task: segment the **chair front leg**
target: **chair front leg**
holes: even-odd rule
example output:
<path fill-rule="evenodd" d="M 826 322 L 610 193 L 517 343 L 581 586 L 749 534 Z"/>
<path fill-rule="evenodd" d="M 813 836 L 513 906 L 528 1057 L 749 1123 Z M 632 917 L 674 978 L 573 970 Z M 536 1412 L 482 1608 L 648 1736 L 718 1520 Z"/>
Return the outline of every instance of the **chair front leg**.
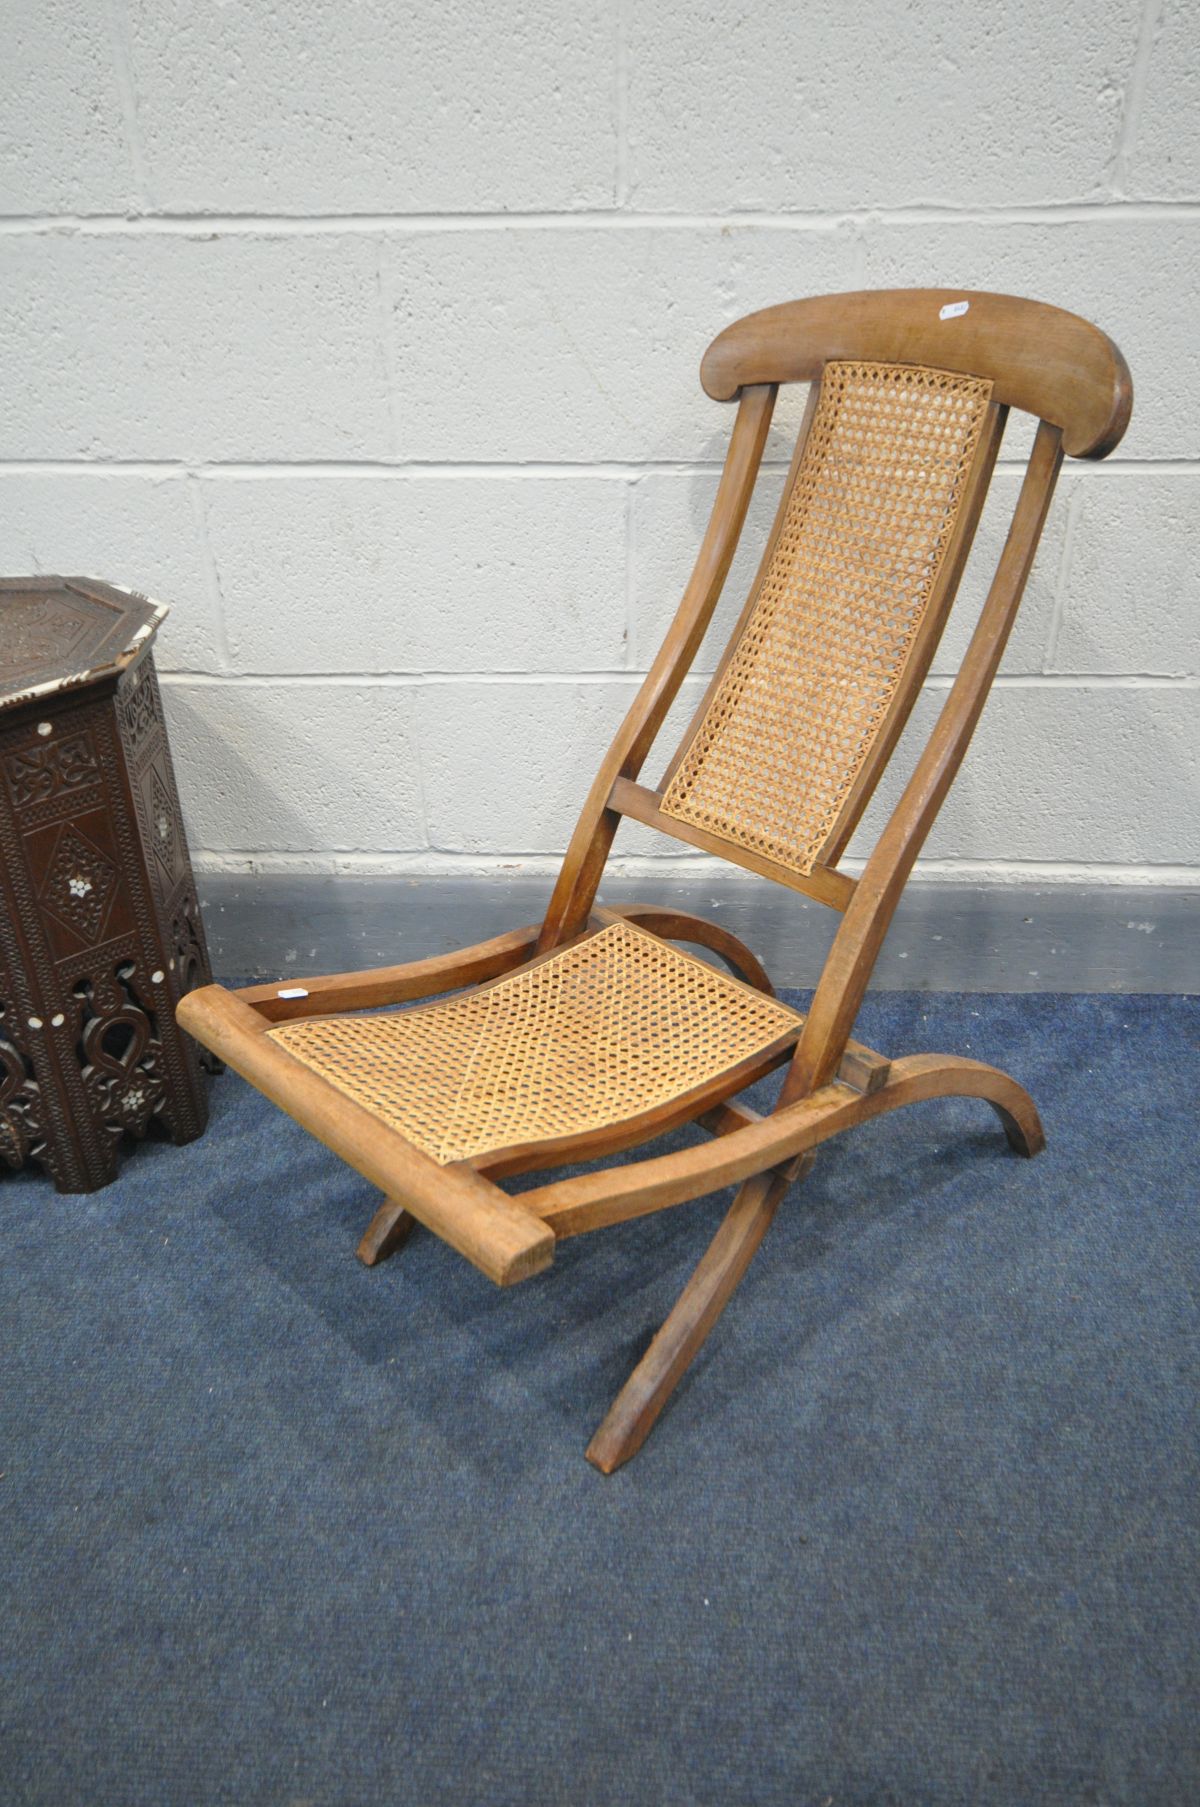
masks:
<path fill-rule="evenodd" d="M 671 1394 L 715 1324 L 740 1281 L 765 1234 L 792 1179 L 792 1165 L 746 1179 L 682 1294 L 612 1405 L 586 1450 L 587 1459 L 604 1474 L 610 1474 L 639 1451 Z"/>

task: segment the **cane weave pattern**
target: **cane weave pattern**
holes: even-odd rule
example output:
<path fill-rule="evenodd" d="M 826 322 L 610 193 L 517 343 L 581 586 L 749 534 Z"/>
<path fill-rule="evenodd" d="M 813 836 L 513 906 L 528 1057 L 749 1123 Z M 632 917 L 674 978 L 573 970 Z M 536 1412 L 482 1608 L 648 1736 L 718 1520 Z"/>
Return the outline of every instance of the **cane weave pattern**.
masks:
<path fill-rule="evenodd" d="M 443 1002 L 385 1014 L 331 1017 L 280 1025 L 267 1032 L 281 1047 L 442 1164 L 533 1141 L 543 1141 L 618 1124 L 676 1099 L 768 1049 L 796 1041 L 804 1020 L 788 1007 L 628 923 L 616 923 L 530 968 Z"/>
<path fill-rule="evenodd" d="M 824 368 L 821 390 L 774 551 L 750 616 L 661 803 L 662 811 L 805 875 L 810 873 L 831 836 L 887 718 L 951 542 L 990 399 L 991 382 L 923 367 L 830 361 Z"/>

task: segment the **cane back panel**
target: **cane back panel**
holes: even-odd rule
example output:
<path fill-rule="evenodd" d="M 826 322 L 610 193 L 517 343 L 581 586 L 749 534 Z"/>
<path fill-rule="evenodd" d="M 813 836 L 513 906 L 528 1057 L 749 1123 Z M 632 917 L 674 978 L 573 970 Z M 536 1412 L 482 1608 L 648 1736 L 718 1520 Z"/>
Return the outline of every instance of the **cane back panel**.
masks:
<path fill-rule="evenodd" d="M 918 366 L 830 361 L 785 504 L 774 549 L 749 612 L 662 797 L 662 812 L 807 876 L 836 838 L 849 808 L 860 809 L 890 714 L 897 707 L 904 678 L 972 496 L 992 388 L 988 380 Z"/>

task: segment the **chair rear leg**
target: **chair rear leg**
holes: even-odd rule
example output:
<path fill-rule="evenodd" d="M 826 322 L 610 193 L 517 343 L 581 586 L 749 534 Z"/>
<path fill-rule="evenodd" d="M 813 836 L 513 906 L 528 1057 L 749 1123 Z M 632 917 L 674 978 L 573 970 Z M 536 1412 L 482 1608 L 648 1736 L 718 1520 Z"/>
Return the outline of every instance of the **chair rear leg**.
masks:
<path fill-rule="evenodd" d="M 1029 1093 L 1015 1081 L 997 1069 L 993 1069 L 1002 1085 L 996 1086 L 997 1096 L 987 1096 L 1001 1122 L 1010 1147 L 1022 1156 L 1032 1158 L 1044 1150 L 1046 1137 L 1039 1113 Z"/>
<path fill-rule="evenodd" d="M 586 1450 L 587 1460 L 607 1475 L 632 1457 L 642 1445 L 671 1394 L 718 1319 L 745 1272 L 795 1174 L 797 1163 L 789 1163 L 786 1168 L 754 1176 L 744 1183 L 682 1294 L 612 1405 Z"/>
<path fill-rule="evenodd" d="M 381 1203 L 356 1249 L 359 1260 L 369 1267 L 376 1265 L 400 1248 L 406 1241 L 416 1226 L 417 1220 L 400 1202 L 386 1197 Z"/>

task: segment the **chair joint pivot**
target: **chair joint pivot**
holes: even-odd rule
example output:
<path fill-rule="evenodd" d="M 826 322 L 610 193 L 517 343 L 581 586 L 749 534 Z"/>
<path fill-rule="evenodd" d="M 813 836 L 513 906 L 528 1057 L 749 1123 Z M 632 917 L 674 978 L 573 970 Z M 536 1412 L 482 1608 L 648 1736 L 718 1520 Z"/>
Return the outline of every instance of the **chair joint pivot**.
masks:
<path fill-rule="evenodd" d="M 845 1051 L 837 1071 L 837 1079 L 860 1094 L 872 1095 L 887 1083 L 891 1070 L 891 1060 L 859 1044 L 851 1044 Z"/>

